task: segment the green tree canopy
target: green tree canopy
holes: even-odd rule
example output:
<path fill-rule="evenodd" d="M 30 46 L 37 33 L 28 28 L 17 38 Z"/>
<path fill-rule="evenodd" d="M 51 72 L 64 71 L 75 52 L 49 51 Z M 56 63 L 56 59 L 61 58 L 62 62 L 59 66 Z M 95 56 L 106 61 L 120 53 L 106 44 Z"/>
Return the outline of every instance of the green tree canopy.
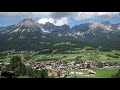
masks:
<path fill-rule="evenodd" d="M 17 74 L 19 76 L 28 76 L 32 78 L 48 78 L 48 72 L 47 74 L 48 71 L 46 69 L 38 70 L 30 68 L 26 68 L 24 64 L 22 62 L 20 57 L 18 56 L 13 56 L 11 60 L 9 65 L 7 65 L 6 70 L 9 71 L 14 71 L 16 75 Z"/>
<path fill-rule="evenodd" d="M 10 71 L 14 71 L 16 73 L 14 74 L 20 75 L 24 75 L 25 73 L 25 66 L 22 62 L 20 57 L 18 56 L 13 56 L 10 62 L 10 63 L 6 68 L 6 70 Z"/>
<path fill-rule="evenodd" d="M 120 78 L 120 68 L 117 74 L 116 72 L 116 74 L 111 76 L 113 78 Z"/>

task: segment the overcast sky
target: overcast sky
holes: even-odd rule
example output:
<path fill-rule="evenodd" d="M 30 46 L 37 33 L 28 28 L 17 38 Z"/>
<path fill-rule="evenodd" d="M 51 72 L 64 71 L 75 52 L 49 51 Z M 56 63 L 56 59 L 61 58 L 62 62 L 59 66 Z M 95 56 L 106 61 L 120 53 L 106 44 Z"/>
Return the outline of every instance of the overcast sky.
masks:
<path fill-rule="evenodd" d="M 77 24 L 78 26 L 81 23 L 97 22 L 110 21 L 108 22 L 115 23 L 120 23 L 120 12 L 0 12 L 0 26 L 6 26 L 11 25 L 17 23 L 22 20 L 26 18 L 31 18 L 35 20 L 39 23 L 45 24 L 46 22 L 50 22 L 54 24 L 55 25 L 60 26 L 66 24 L 70 26 L 71 27 Z"/>

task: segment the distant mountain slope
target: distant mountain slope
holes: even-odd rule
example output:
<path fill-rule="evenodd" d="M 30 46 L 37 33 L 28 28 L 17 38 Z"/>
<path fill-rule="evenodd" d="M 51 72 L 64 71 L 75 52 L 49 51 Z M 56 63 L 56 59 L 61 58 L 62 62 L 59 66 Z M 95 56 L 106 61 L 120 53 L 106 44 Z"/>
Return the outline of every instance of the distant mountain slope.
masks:
<path fill-rule="evenodd" d="M 112 24 L 108 22 L 104 22 L 98 23 L 99 22 L 90 23 L 86 23 L 78 25 L 76 25 L 70 29 L 70 28 L 68 25 L 56 26 L 53 24 L 48 22 L 44 24 L 40 24 L 31 19 L 25 19 L 17 23 L 17 24 L 5 27 L 0 27 L 0 43 L 1 41 L 0 47 L 0 51 L 8 50 L 12 50 L 13 49 L 21 51 L 22 50 L 42 50 L 47 49 L 54 50 L 52 49 L 66 50 L 76 48 L 81 48 L 86 45 L 92 46 L 95 47 L 101 47 L 104 49 L 115 49 L 120 50 L 120 24 Z M 66 44 L 57 46 L 53 46 L 57 43 L 61 43 L 59 42 L 71 42 L 71 44 Z"/>

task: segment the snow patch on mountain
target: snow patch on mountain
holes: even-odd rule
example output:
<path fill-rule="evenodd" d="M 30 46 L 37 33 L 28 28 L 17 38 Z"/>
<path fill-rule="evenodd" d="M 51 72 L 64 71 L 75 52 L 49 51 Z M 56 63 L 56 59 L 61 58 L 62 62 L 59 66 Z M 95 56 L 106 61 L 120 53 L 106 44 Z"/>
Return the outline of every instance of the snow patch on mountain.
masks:
<path fill-rule="evenodd" d="M 28 32 L 31 32 L 29 31 L 31 30 L 27 29 Z"/>
<path fill-rule="evenodd" d="M 71 33 L 67 33 L 67 34 L 64 35 L 67 36 L 71 36 L 75 38 L 77 38 L 76 35 L 75 35 Z"/>
<path fill-rule="evenodd" d="M 18 32 L 19 30 L 19 28 L 18 28 L 13 31 L 11 32 Z"/>
<path fill-rule="evenodd" d="M 49 31 L 42 28 L 41 27 L 42 32 L 47 33 L 51 33 Z"/>
<path fill-rule="evenodd" d="M 81 35 L 81 33 L 79 32 L 77 32 L 76 35 Z"/>
<path fill-rule="evenodd" d="M 108 34 L 107 37 L 109 38 Z"/>
<path fill-rule="evenodd" d="M 58 36 L 61 37 L 63 35 L 60 33 L 58 33 Z"/>
<path fill-rule="evenodd" d="M 9 34 L 17 32 L 21 29 L 18 28 L 14 30 L 9 33 Z"/>
<path fill-rule="evenodd" d="M 46 36 L 41 36 L 41 38 L 46 38 Z"/>
<path fill-rule="evenodd" d="M 26 30 L 24 29 L 20 32 L 22 33 Z"/>
<path fill-rule="evenodd" d="M 84 32 L 75 32 L 74 35 L 77 36 L 83 36 L 84 34 Z"/>
<path fill-rule="evenodd" d="M 14 37 L 11 37 L 6 40 L 10 40 Z"/>
<path fill-rule="evenodd" d="M 120 32 L 120 24 L 117 28 Z"/>
<path fill-rule="evenodd" d="M 104 24 L 104 29 L 106 29 L 108 31 L 112 31 L 112 29 L 111 25 L 105 26 Z"/>
<path fill-rule="evenodd" d="M 21 36 L 18 38 L 22 39 L 27 37 L 20 35 Z"/>

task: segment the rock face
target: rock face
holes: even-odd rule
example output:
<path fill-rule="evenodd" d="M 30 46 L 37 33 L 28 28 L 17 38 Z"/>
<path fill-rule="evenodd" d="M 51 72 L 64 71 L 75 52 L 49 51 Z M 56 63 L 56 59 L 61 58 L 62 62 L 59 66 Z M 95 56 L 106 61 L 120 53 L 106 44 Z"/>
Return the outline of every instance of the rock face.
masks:
<path fill-rule="evenodd" d="M 34 20 L 30 19 L 24 19 L 24 20 L 18 23 L 17 26 L 24 26 L 22 25 L 28 26 L 32 26 L 36 25 L 36 22 Z"/>

